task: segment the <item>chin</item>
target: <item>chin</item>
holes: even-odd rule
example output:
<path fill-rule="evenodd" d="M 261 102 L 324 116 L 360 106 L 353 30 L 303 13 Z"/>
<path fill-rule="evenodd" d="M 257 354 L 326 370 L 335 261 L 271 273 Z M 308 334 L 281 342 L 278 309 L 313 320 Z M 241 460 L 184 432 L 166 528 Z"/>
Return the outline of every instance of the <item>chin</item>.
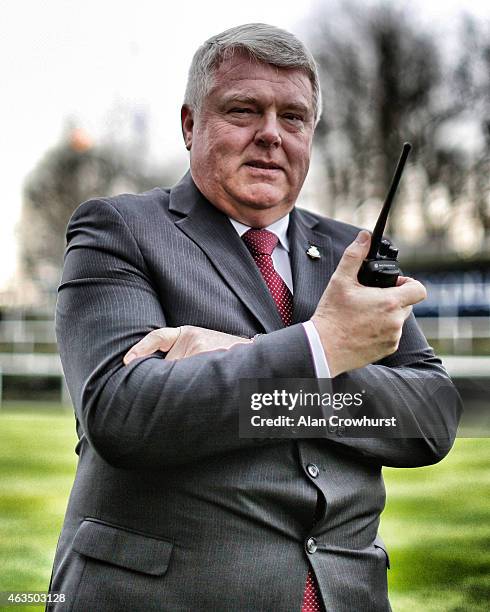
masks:
<path fill-rule="evenodd" d="M 257 186 L 251 186 L 250 188 L 242 191 L 237 195 L 237 200 L 242 202 L 243 204 L 256 209 L 267 209 L 278 206 L 284 205 L 286 201 L 286 195 L 281 191 L 270 186 L 266 186 L 257 188 Z"/>

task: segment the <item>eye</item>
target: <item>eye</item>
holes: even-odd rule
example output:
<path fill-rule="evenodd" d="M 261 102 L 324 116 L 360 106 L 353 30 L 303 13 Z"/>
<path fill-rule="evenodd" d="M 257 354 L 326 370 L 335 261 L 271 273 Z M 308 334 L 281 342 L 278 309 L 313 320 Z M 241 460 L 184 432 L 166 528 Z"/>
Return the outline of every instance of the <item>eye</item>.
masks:
<path fill-rule="evenodd" d="M 304 121 L 304 117 L 301 115 L 293 113 L 287 113 L 282 116 L 287 120 L 293 122 L 302 122 Z"/>
<path fill-rule="evenodd" d="M 237 108 L 233 108 L 228 112 L 232 113 L 239 114 L 246 114 L 253 113 L 253 110 L 249 108 L 239 107 L 235 107 Z"/>

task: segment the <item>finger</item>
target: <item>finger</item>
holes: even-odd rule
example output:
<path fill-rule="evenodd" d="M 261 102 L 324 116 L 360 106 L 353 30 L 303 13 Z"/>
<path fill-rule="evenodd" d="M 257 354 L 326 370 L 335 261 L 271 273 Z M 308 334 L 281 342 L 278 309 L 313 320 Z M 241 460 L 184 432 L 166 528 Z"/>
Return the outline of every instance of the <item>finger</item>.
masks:
<path fill-rule="evenodd" d="M 397 280 L 396 286 L 401 286 L 407 282 L 411 280 L 414 280 L 409 277 L 404 276 L 400 275 Z"/>
<path fill-rule="evenodd" d="M 176 342 L 167 354 L 165 360 L 176 360 L 199 354 L 227 350 L 239 344 L 249 344 L 254 341 L 247 338 L 237 337 L 226 334 L 217 333 L 206 337 L 206 342 L 203 342 L 195 344 L 191 343 Z M 205 330 L 207 334 L 209 330 Z"/>
<path fill-rule="evenodd" d="M 171 349 L 167 353 L 164 359 L 168 361 L 171 360 L 178 360 L 183 358 L 187 356 L 186 352 L 186 348 L 183 342 L 175 342 Z"/>
<path fill-rule="evenodd" d="M 427 295 L 426 289 L 420 282 L 410 278 L 408 278 L 402 285 L 395 288 L 396 293 L 401 307 L 404 307 L 416 304 L 426 299 Z"/>
<path fill-rule="evenodd" d="M 355 240 L 346 249 L 337 267 L 336 272 L 348 278 L 357 280 L 359 269 L 363 261 L 366 257 L 369 251 L 371 236 L 369 232 L 365 230 L 361 230 Z"/>
<path fill-rule="evenodd" d="M 149 355 L 159 350 L 166 352 L 169 351 L 176 341 L 180 334 L 181 328 L 172 328 L 161 328 L 157 330 L 154 330 L 148 334 L 127 352 L 123 359 L 124 364 L 127 365 L 132 361 L 137 358 Z"/>

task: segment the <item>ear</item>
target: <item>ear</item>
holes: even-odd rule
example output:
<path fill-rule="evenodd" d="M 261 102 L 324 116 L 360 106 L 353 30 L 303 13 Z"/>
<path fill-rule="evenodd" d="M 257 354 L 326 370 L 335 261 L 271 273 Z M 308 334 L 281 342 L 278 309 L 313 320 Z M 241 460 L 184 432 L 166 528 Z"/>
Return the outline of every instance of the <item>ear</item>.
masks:
<path fill-rule="evenodd" d="M 194 121 L 193 112 L 187 105 L 183 105 L 181 109 L 181 122 L 182 132 L 185 144 L 187 150 L 191 150 L 193 133 Z"/>

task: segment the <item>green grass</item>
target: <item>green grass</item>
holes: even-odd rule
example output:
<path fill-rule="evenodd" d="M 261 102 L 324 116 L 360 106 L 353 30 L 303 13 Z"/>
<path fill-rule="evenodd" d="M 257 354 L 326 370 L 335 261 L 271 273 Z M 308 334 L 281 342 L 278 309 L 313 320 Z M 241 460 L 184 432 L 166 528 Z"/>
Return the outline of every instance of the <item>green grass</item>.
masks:
<path fill-rule="evenodd" d="M 381 532 L 389 547 L 392 568 L 389 574 L 391 598 L 395 612 L 472 612 L 487 610 L 490 599 L 490 440 L 486 438 L 457 440 L 454 448 L 447 458 L 438 465 L 409 470 L 384 469 L 388 497 L 387 506 L 382 518 Z"/>
<path fill-rule="evenodd" d="M 47 591 L 55 547 L 61 526 L 76 465 L 76 456 L 73 451 L 76 441 L 73 412 L 52 405 L 40 404 L 24 405 L 21 409 L 12 402 L 0 412 L 0 591 Z M 32 612 L 44 608 L 37 606 L 14 606 L 8 610 Z"/>
<path fill-rule="evenodd" d="M 388 495 L 387 507 L 382 518 L 381 532 L 389 548 L 392 567 L 389 573 L 391 599 L 394 612 L 475 612 L 487 610 L 490 597 L 490 441 L 486 439 L 460 439 L 447 459 L 437 466 L 407 470 L 385 469 L 385 476 Z M 0 413 L 0 591 L 46 590 L 55 548 L 76 466 L 74 420 L 70 410 L 60 410 L 59 406 L 38 404 L 27 405 L 8 404 Z M 32 612 L 43 608 L 18 606 L 9 610 Z"/>

